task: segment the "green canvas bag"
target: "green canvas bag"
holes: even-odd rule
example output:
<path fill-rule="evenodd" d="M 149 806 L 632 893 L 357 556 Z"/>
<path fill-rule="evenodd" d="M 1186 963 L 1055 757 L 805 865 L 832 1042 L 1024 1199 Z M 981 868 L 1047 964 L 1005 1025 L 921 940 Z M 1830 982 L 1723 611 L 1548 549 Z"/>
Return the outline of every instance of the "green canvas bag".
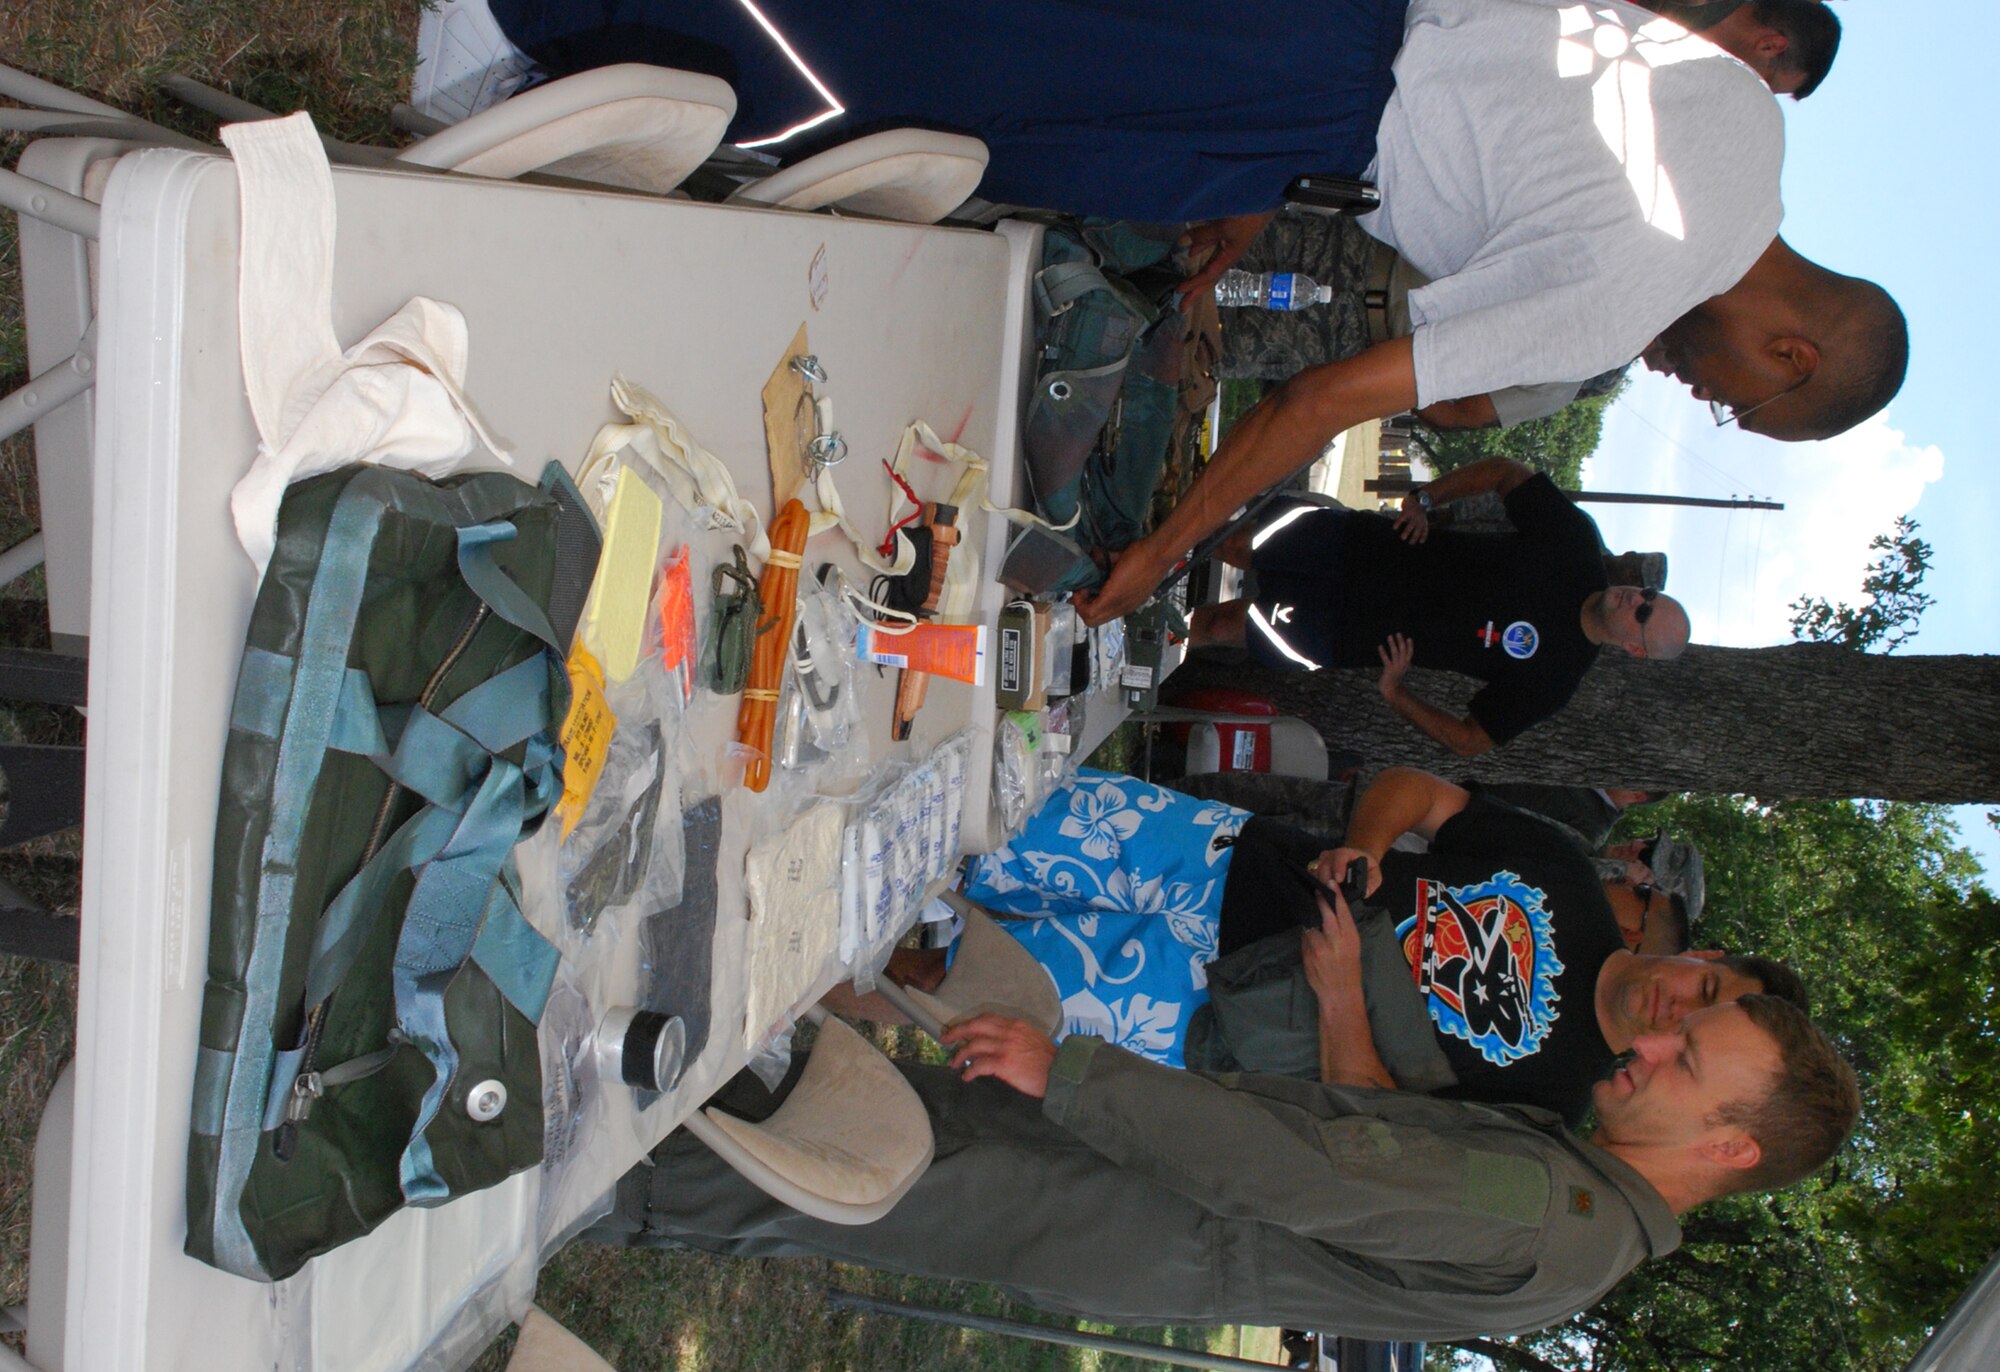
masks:
<path fill-rule="evenodd" d="M 561 757 L 554 740 L 569 699 L 563 658 L 596 530 L 557 467 L 539 490 L 501 472 L 436 481 L 368 465 L 329 473 L 292 486 L 280 511 L 277 546 L 254 607 L 235 692 L 217 818 L 211 934 L 188 1155 L 189 1254 L 246 1278 L 282 1279 L 313 1256 L 370 1231 L 403 1204 L 435 1205 L 538 1163 L 544 1137 L 536 1028 L 558 953 L 522 916 L 512 850 L 561 795 Z"/>
<path fill-rule="evenodd" d="M 1027 530 L 1009 551 L 999 579 L 1023 592 L 1066 591 L 1097 584 L 1103 576 L 1090 551 L 1123 549 L 1145 532 L 1176 430 L 1178 390 L 1189 344 L 1185 322 L 1170 301 L 1178 276 L 1168 262 L 1178 227 L 1066 219 L 1045 229 L 1041 268 L 1032 281 L 1039 359 L 1023 422 L 1022 445 L 1036 513 L 1066 531 Z"/>

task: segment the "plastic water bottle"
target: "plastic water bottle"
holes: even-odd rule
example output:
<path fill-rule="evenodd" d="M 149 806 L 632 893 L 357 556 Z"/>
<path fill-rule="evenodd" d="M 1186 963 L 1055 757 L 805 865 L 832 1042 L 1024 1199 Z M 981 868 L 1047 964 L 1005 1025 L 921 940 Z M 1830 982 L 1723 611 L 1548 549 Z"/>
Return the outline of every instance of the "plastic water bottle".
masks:
<path fill-rule="evenodd" d="M 1255 273 L 1232 268 L 1216 283 L 1215 292 L 1218 305 L 1225 307 L 1260 307 L 1275 311 L 1296 311 L 1311 305 L 1330 303 L 1333 287 L 1320 285 L 1307 275 L 1289 272 Z"/>

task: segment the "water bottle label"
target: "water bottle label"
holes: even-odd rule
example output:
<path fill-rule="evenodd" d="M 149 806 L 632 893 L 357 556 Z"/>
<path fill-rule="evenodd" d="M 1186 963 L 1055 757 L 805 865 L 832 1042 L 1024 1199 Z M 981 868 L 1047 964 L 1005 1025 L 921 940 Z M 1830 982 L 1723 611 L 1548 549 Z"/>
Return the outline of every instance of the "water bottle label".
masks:
<path fill-rule="evenodd" d="M 1271 276 L 1269 289 L 1268 308 L 1272 310 L 1291 310 L 1295 275 L 1288 273 L 1275 273 Z"/>

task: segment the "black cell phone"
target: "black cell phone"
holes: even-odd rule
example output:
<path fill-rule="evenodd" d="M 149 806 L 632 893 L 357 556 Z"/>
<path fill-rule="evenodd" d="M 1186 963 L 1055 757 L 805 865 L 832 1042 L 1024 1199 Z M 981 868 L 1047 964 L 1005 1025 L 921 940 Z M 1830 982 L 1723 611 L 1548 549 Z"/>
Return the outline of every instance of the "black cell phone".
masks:
<path fill-rule="evenodd" d="M 1341 879 L 1341 892 L 1351 906 L 1361 901 L 1367 892 L 1369 865 L 1366 859 L 1358 858 L 1351 860 Z"/>
<path fill-rule="evenodd" d="M 1286 188 L 1285 199 L 1292 205 L 1324 213 L 1366 214 L 1380 205 L 1380 195 L 1375 185 L 1362 179 L 1328 174 L 1305 174 L 1294 179 Z"/>
<path fill-rule="evenodd" d="M 1340 892 L 1351 906 L 1363 898 L 1367 882 L 1368 865 L 1364 859 L 1355 859 L 1350 862 L 1340 882 Z M 1318 877 L 1316 863 L 1299 869 L 1299 877 L 1314 895 L 1326 892 L 1330 888 Z M 1316 902 L 1300 908 L 1299 916 L 1302 927 L 1319 928 L 1322 920 Z"/>

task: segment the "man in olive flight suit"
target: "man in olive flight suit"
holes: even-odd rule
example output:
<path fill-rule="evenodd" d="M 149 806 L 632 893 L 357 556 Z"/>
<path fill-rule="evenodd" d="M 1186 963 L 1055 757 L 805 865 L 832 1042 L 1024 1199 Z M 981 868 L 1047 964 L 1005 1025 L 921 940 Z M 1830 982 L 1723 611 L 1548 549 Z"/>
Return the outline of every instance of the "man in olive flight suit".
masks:
<path fill-rule="evenodd" d="M 1042 1308 L 1114 1323 L 1240 1323 L 1313 1327 L 1373 1338 L 1451 1339 L 1540 1329 L 1591 1304 L 1641 1261 L 1678 1245 L 1677 1214 L 1723 1193 L 1788 1184 L 1824 1162 L 1852 1126 L 1859 1104 L 1852 1073 L 1802 1012 L 1770 996 L 1754 996 L 1691 1014 L 1676 1032 L 1639 1039 L 1630 1063 L 1597 1087 L 1598 1131 L 1584 1142 L 1545 1112 L 1256 1075 L 1210 1076 L 1157 1066 L 1091 1036 L 1072 1036 L 1058 1048 L 1025 1022 L 980 1014 L 950 1029 L 956 1070 L 901 1064 L 931 1114 L 936 1160 L 894 1209 L 873 1224 L 840 1227 L 809 1218 L 764 1195 L 683 1131 L 620 1182 L 616 1212 L 588 1236 L 615 1243 L 700 1248 L 749 1256 L 819 1256 L 907 1273 L 997 1283 Z M 724 1095 L 763 1093 L 745 1076 Z"/>

